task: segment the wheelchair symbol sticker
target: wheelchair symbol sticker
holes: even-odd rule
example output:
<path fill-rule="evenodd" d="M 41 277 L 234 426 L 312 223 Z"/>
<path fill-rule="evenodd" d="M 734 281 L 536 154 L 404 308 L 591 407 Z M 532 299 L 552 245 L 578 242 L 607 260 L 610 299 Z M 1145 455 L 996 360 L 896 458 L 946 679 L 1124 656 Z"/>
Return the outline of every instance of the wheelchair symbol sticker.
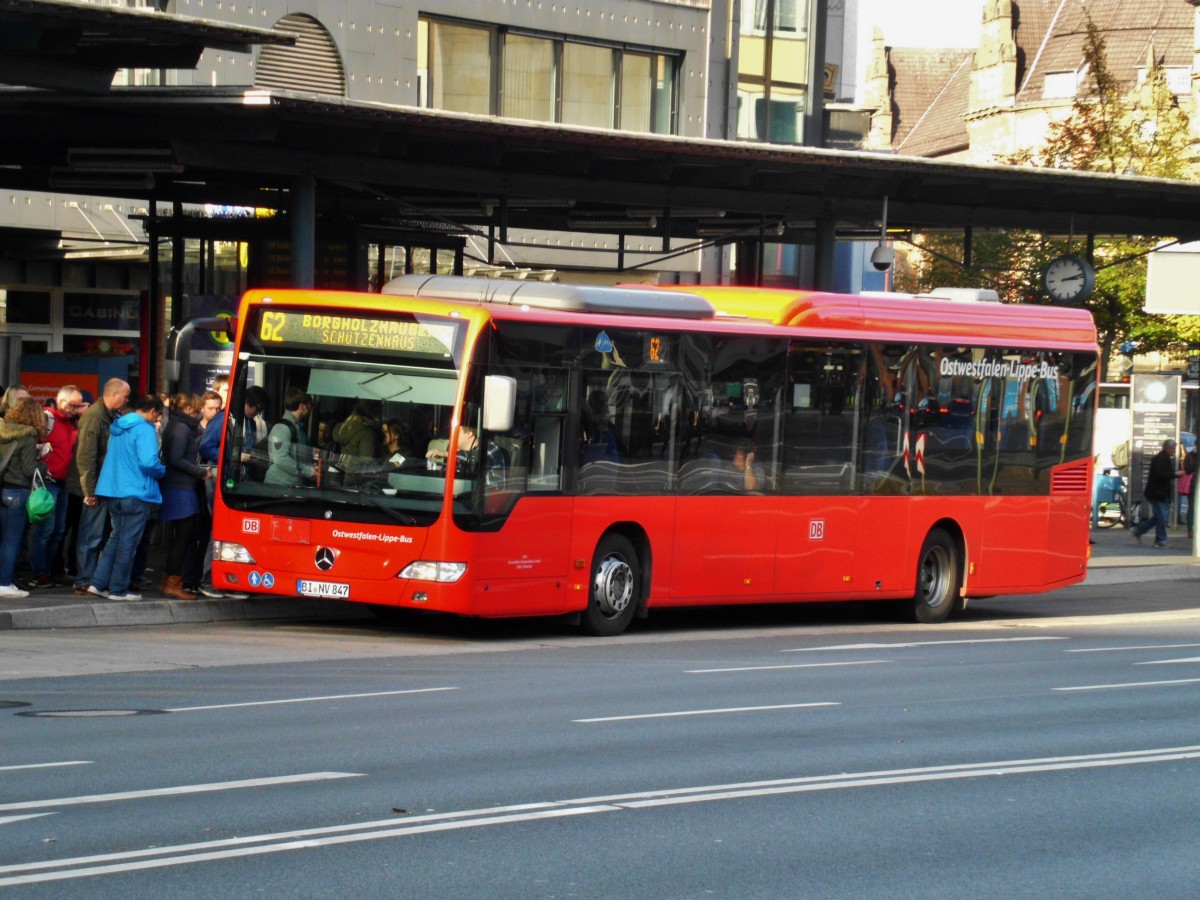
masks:
<path fill-rule="evenodd" d="M 272 573 L 263 573 L 261 582 L 263 587 L 269 589 L 275 586 L 275 579 Z"/>

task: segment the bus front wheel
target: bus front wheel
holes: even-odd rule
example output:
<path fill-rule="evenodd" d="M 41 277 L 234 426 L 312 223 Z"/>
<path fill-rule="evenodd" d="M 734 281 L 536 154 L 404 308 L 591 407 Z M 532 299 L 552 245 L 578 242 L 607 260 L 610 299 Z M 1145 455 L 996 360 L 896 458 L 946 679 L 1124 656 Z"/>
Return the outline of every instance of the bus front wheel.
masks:
<path fill-rule="evenodd" d="M 629 540 L 618 534 L 609 534 L 599 542 L 593 558 L 588 603 L 583 622 L 584 631 L 597 636 L 611 636 L 622 633 L 629 625 L 636 612 L 639 599 L 640 567 L 636 552 Z"/>
<path fill-rule="evenodd" d="M 958 549 L 953 539 L 943 529 L 933 529 L 926 539 L 918 556 L 916 593 L 914 599 L 914 616 L 917 622 L 925 624 L 936 624 L 945 621 L 958 606 L 961 581 Z"/>

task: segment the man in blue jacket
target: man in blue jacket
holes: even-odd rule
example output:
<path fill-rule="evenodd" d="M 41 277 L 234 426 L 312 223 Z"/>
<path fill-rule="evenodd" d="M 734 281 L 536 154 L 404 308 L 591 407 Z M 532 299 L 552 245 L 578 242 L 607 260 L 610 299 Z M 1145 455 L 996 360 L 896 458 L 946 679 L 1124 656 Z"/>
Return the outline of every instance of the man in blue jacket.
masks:
<path fill-rule="evenodd" d="M 154 506 L 162 503 L 159 481 L 166 472 L 160 459 L 156 427 L 163 415 L 163 402 L 157 395 L 151 394 L 139 398 L 131 411 L 117 419 L 111 426 L 108 447 L 96 487 L 97 496 L 103 498 L 112 520 L 112 533 L 100 556 L 88 592 L 108 599 L 125 601 L 140 600 L 142 595 L 129 592 L 134 556 Z"/>

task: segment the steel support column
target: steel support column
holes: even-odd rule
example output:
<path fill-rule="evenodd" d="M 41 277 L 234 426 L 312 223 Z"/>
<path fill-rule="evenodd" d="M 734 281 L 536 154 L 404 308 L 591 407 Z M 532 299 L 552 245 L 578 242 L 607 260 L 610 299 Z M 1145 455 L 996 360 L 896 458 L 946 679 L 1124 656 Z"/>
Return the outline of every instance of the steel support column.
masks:
<path fill-rule="evenodd" d="M 292 288 L 312 288 L 315 283 L 315 227 L 316 205 L 316 179 L 310 175 L 296 175 L 292 184 L 290 213 L 291 223 L 291 274 Z"/>

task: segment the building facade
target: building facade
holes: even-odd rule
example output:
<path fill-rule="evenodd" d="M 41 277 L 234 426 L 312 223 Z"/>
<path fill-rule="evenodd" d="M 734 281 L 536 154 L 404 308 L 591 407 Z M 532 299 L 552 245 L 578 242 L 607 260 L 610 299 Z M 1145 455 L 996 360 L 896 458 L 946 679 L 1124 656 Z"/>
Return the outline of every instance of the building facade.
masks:
<path fill-rule="evenodd" d="M 984 5 L 978 46 L 940 50 L 887 47 L 886 35 L 876 32 L 861 103 L 872 110 L 872 123 L 864 148 L 911 155 L 989 164 L 1041 145 L 1051 123 L 1067 118 L 1078 95 L 1091 87 L 1083 51 L 1089 20 L 1095 24 L 1104 38 L 1108 68 L 1127 94 L 1140 88 L 1151 66 L 1161 67 L 1180 108 L 1191 114 L 1200 96 L 1200 14 L 1193 0 L 988 0 Z"/>

